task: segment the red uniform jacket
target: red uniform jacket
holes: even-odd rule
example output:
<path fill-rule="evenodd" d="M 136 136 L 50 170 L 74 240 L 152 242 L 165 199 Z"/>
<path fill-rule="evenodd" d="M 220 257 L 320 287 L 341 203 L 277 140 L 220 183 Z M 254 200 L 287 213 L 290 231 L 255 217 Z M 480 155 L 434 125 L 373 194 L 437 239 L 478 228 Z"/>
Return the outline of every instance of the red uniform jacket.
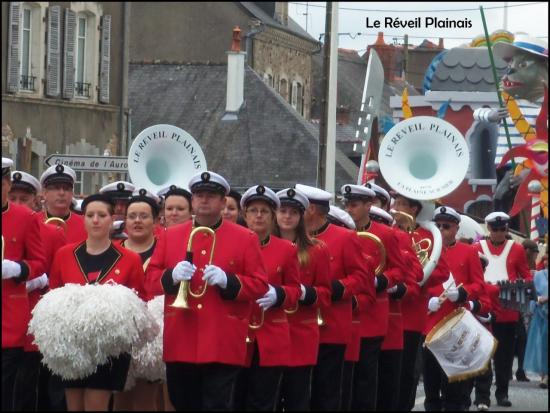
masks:
<path fill-rule="evenodd" d="M 155 291 L 161 283 L 166 296 L 164 318 L 164 351 L 163 358 L 165 362 L 210 363 L 214 362 L 244 366 L 246 362 L 246 340 L 250 313 L 253 301 L 263 296 L 268 290 L 266 272 L 262 261 L 258 238 L 256 233 L 224 219 L 216 229 L 216 242 L 213 264 L 225 271 L 228 279 L 226 289 L 222 290 L 217 286 L 208 286 L 205 295 L 201 298 L 188 297 L 190 309 L 185 310 L 169 306 L 175 300 L 179 285 L 173 285 L 172 271 L 176 264 L 185 259 L 187 242 L 193 225 L 192 221 L 168 228 L 160 237 L 147 270 L 146 278 L 150 294 Z M 193 241 L 193 263 L 198 267 L 190 283 L 190 288 L 197 293 L 204 284 L 202 280 L 202 270 L 208 263 L 213 237 L 204 233 L 198 233 Z"/>
<path fill-rule="evenodd" d="M 444 282 L 449 278 L 450 271 L 444 257 L 440 257 L 437 264 L 428 280 L 420 290 L 419 296 L 415 298 L 411 296 L 405 296 L 402 301 L 403 327 L 404 331 L 423 332 L 427 318 L 427 304 L 429 299 L 427 290 Z M 421 227 L 420 227 L 412 233 L 414 241 L 418 243 L 421 239 L 428 238 L 433 242 L 433 238 L 431 232 Z M 429 251 L 431 256 L 432 251 L 431 247 Z"/>
<path fill-rule="evenodd" d="M 509 280 L 513 281 L 521 278 L 527 281 L 532 281 L 532 275 L 529 269 L 524 248 L 519 243 L 514 242 L 506 260 L 506 266 Z M 485 284 L 489 294 L 496 295 L 497 299 L 495 307 L 493 310 L 497 322 L 517 322 L 519 319 L 519 312 L 512 310 L 504 309 L 500 304 L 498 299 L 499 289 L 498 285 L 489 284 Z M 503 251 L 506 243 L 495 247 L 488 238 L 487 245 L 492 255 L 499 256 Z M 478 251 L 483 252 L 479 243 L 474 244 Z M 490 260 L 490 256 L 486 257 Z"/>
<path fill-rule="evenodd" d="M 351 343 L 352 305 L 352 296 L 364 292 L 370 304 L 375 301 L 374 281 L 374 268 L 367 263 L 362 253 L 362 246 L 359 238 L 355 232 L 329 223 L 316 237 L 327 245 L 330 256 L 330 276 L 332 292 L 331 306 L 322 310 L 322 317 L 326 323 L 320 329 L 320 343 L 346 344 Z"/>
<path fill-rule="evenodd" d="M 247 348 L 247 366 L 251 365 L 254 348 L 254 339 L 258 342 L 259 360 L 259 366 L 288 366 L 290 351 L 290 335 L 288 319 L 284 309 L 292 309 L 296 307 L 301 294 L 298 263 L 296 247 L 290 242 L 271 235 L 267 244 L 261 246 L 261 253 L 267 274 L 268 282 L 277 290 L 277 302 L 264 313 L 264 320 L 260 328 L 249 330 L 248 335 L 251 341 Z M 258 304 L 253 303 L 250 321 L 251 325 L 257 325 L 261 322 L 262 310 Z"/>
<path fill-rule="evenodd" d="M 45 259 L 42 244 L 39 224 L 33 217 L 33 212 L 25 206 L 8 203 L 2 214 L 2 233 L 4 248 L 4 258 L 17 262 L 21 265 L 21 274 L 18 278 L 2 279 L 2 348 L 23 347 L 25 343 L 26 332 L 30 318 L 30 307 L 25 282 L 29 278 L 42 274 L 45 270 Z"/>
<path fill-rule="evenodd" d="M 317 361 L 320 335 L 317 320 L 317 310 L 329 307 L 331 294 L 329 275 L 330 258 L 327 246 L 320 241 L 308 249 L 309 259 L 307 265 L 300 267 L 300 282 L 306 287 L 306 294 L 304 300 L 299 303 L 296 312 L 286 313 L 289 321 L 291 346 L 289 366 L 302 366 L 315 365 Z"/>
<path fill-rule="evenodd" d="M 135 290 L 141 299 L 145 299 L 145 291 L 143 283 L 144 275 L 141 260 L 139 255 L 122 247 L 117 243 L 112 243 L 118 255 L 112 266 L 100 273 L 97 278 L 96 282 L 102 284 L 110 280 Z M 87 275 L 83 273 L 76 254 L 78 249 L 82 248 L 86 248 L 85 242 L 68 244 L 60 249 L 55 256 L 50 273 L 49 280 L 50 288 L 54 289 L 70 283 L 84 285 L 88 283 Z"/>
<path fill-rule="evenodd" d="M 76 243 L 81 242 L 87 239 L 87 233 L 84 226 L 84 220 L 83 216 L 70 212 L 69 217 L 65 222 L 66 224 L 66 239 L 68 243 Z M 45 211 L 40 213 L 43 221 L 48 219 L 47 213 Z"/>
<path fill-rule="evenodd" d="M 45 272 L 49 275 L 52 263 L 56 252 L 67 243 L 64 230 L 60 227 L 53 225 L 47 225 L 43 223 L 41 214 L 35 212 L 34 217 L 38 220 L 41 232 L 42 243 L 42 247 L 45 254 Z M 32 312 L 36 304 L 46 290 L 47 289 L 41 290 L 36 289 L 28 293 L 30 310 Z M 28 352 L 33 351 L 38 351 L 38 347 L 31 343 L 35 340 L 33 335 L 27 334 L 24 350 Z M 36 274 L 29 280 L 39 276 L 42 274 Z"/>
<path fill-rule="evenodd" d="M 459 307 L 466 304 L 466 308 L 469 308 L 468 301 L 479 300 L 480 296 L 484 295 L 484 288 L 483 271 L 477 251 L 473 246 L 458 241 L 452 246 L 442 248 L 442 254 L 449 266 L 453 277 L 455 286 L 463 284 L 459 289 L 459 298 L 457 302 L 453 302 L 448 299 L 443 303 L 438 311 L 428 314 L 426 325 L 422 334 L 427 335 L 436 324 L 447 315 Z M 444 289 L 442 283 L 429 289 L 427 294 L 431 297 L 438 297 L 443 293 Z"/>

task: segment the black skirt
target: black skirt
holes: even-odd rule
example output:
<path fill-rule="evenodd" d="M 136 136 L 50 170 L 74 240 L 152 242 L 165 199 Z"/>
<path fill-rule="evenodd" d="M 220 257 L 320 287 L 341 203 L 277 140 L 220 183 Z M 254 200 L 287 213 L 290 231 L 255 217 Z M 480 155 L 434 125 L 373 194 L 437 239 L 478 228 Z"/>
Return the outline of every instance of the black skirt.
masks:
<path fill-rule="evenodd" d="M 128 353 L 123 353 L 116 358 L 110 357 L 109 358 L 108 362 L 99 366 L 98 367 L 96 372 L 82 379 L 72 380 L 63 380 L 64 388 L 88 388 L 104 390 L 119 391 L 123 391 L 126 381 L 129 369 L 131 359 L 131 355 Z"/>

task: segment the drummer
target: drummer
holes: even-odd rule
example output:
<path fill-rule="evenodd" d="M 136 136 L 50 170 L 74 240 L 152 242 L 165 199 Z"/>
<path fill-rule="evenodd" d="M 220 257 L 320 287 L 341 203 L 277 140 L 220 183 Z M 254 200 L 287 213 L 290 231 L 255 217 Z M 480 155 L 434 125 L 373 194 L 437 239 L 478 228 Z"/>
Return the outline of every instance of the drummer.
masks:
<path fill-rule="evenodd" d="M 143 285 L 144 274 L 140 257 L 136 253 L 124 248 L 110 240 L 109 233 L 113 222 L 114 204 L 111 198 L 104 194 L 93 194 L 84 199 L 82 206 L 87 237 L 85 241 L 66 245 L 57 252 L 51 270 L 49 286 L 53 289 L 72 283 L 82 285 L 96 283 L 103 284 L 109 280 L 136 290 L 142 299 L 145 295 Z M 124 353 L 116 358 L 110 358 L 106 364 L 100 365 L 95 373 L 83 379 L 77 380 L 64 380 L 68 411 L 78 411 L 107 410 L 112 391 L 123 391 L 130 363 L 130 354 Z"/>
<path fill-rule="evenodd" d="M 473 246 L 456 240 L 456 235 L 460 226 L 461 217 L 453 208 L 446 206 L 441 206 L 434 211 L 433 219 L 441 232 L 443 245 L 442 255 L 448 264 L 451 272 L 447 282 L 428 289 L 430 297 L 427 308 L 429 312 L 423 334 L 427 335 L 438 322 L 458 307 L 464 306 L 469 310 L 477 311 L 479 304 L 477 300 L 483 295 L 483 271 L 477 251 Z M 430 350 L 423 348 L 423 380 L 426 397 L 424 403 L 426 411 L 450 411 L 463 410 L 463 395 L 465 391 L 465 381 L 460 381 L 449 383 L 447 376 Z"/>

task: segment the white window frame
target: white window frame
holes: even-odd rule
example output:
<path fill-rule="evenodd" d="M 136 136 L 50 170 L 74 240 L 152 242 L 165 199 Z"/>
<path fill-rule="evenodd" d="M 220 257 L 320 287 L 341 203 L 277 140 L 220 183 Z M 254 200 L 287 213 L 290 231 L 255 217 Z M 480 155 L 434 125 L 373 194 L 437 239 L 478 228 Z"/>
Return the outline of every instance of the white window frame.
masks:
<path fill-rule="evenodd" d="M 46 26 L 45 21 L 48 2 L 22 2 L 20 12 L 20 44 L 19 59 L 20 63 L 19 68 L 19 82 L 21 82 L 21 76 L 35 76 L 34 89 L 23 89 L 21 83 L 19 88 L 18 93 L 33 97 L 40 97 L 44 90 L 43 80 L 45 76 L 44 58 L 46 51 L 45 43 L 46 31 Z M 29 48 L 29 66 L 27 74 L 23 73 L 23 36 L 24 16 L 25 10 L 30 10 Z"/>
<path fill-rule="evenodd" d="M 80 99 L 90 99 L 93 95 L 95 91 L 91 90 L 90 91 L 90 96 L 86 96 L 78 93 L 77 83 L 92 83 L 87 81 L 87 43 L 89 36 L 88 37 L 89 17 L 83 13 L 78 13 L 76 20 L 77 23 L 75 33 L 76 37 L 75 46 L 75 90 L 74 97 Z M 83 53 L 82 66 L 82 78 L 78 79 L 79 73 L 79 67 L 81 56 Z M 81 19 L 85 21 L 84 36 L 80 36 L 81 23 Z M 83 50 L 80 50 L 80 41 L 83 37 L 84 43 Z M 90 85 L 90 89 L 91 89 L 92 85 Z"/>
<path fill-rule="evenodd" d="M 20 58 L 21 62 L 20 69 L 20 76 L 30 76 L 32 73 L 32 37 L 33 33 L 32 28 L 32 24 L 33 12 L 32 7 L 26 4 L 22 5 L 21 13 L 22 11 L 21 18 L 21 54 Z M 28 63 L 27 73 L 23 73 L 24 49 L 24 35 L 25 31 L 28 31 L 28 51 L 27 55 Z M 29 13 L 29 26 L 27 30 L 25 27 L 25 13 L 27 10 Z M 26 89 L 21 89 L 22 90 L 28 90 Z"/>

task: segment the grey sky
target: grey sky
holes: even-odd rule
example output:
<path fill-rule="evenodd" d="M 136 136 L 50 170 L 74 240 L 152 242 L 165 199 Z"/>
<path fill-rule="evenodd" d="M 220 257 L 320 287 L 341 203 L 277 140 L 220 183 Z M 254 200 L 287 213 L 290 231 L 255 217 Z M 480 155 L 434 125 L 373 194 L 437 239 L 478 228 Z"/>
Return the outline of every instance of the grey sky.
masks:
<path fill-rule="evenodd" d="M 505 2 L 339 2 L 339 33 L 350 32 L 355 38 L 345 35 L 339 35 L 339 47 L 358 50 L 362 54 L 368 45 L 374 43 L 378 31 L 384 31 L 386 43 L 394 43 L 393 37 L 408 34 L 410 44 L 417 45 L 425 38 L 437 43 L 439 37 L 443 37 L 445 48 L 455 47 L 468 42 L 476 36 L 483 33 L 483 27 L 478 5 L 484 6 L 489 33 L 504 28 L 504 9 L 490 7 L 502 7 Z M 508 11 L 508 30 L 512 32 L 525 32 L 532 36 L 543 37 L 543 40 L 548 41 L 548 2 L 507 2 L 509 6 Z M 314 38 L 319 39 L 319 35 L 324 32 L 325 2 L 309 2 L 307 30 Z M 457 20 L 471 19 L 472 28 L 425 28 L 424 19 L 429 16 L 433 16 L 441 19 Z M 398 17 L 403 20 L 421 17 L 421 28 L 384 28 L 384 17 Z M 289 15 L 305 29 L 306 25 L 306 2 L 289 2 Z M 371 22 L 376 19 L 381 20 L 381 28 L 366 28 L 366 16 Z M 429 12 L 433 10 L 449 10 L 465 9 L 476 9 L 467 11 Z M 385 12 L 354 10 L 346 10 L 342 8 L 377 10 L 394 10 Z M 402 36 L 396 42 L 403 43 Z M 402 12 L 405 10 L 414 10 L 414 12 Z M 419 10 L 429 10 L 426 12 L 419 12 Z"/>

